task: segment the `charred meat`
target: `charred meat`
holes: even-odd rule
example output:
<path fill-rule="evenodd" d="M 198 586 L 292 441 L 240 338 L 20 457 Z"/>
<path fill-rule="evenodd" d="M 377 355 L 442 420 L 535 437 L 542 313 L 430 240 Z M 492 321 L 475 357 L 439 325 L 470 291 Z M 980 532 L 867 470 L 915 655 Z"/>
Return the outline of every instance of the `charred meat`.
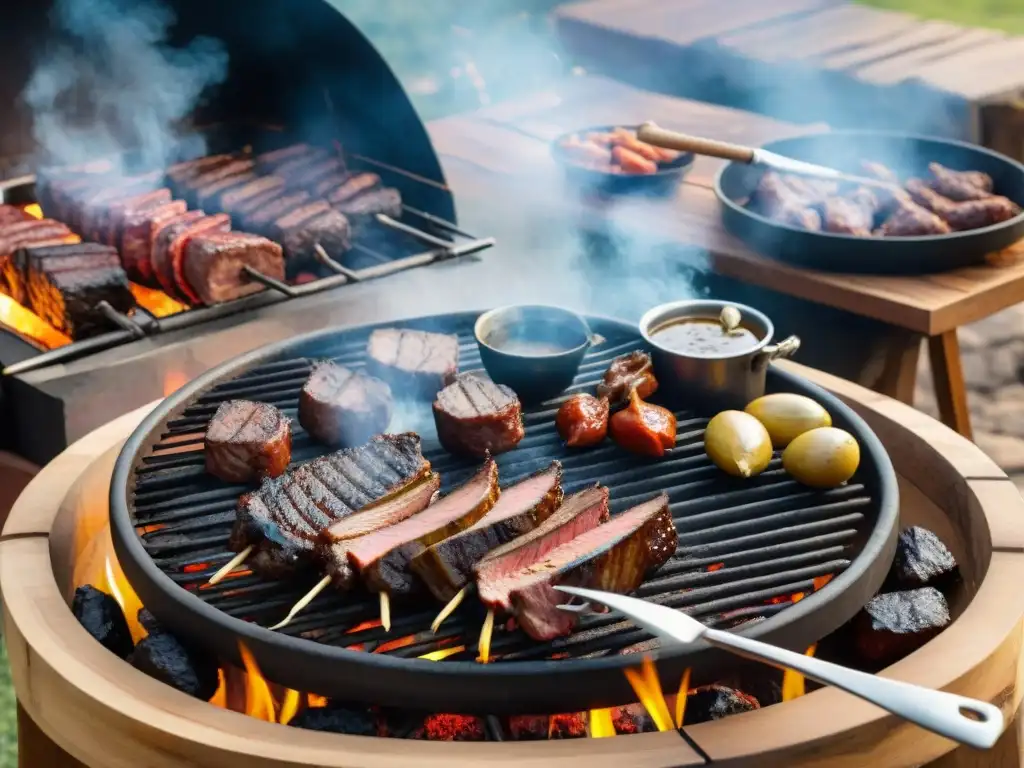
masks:
<path fill-rule="evenodd" d="M 882 594 L 871 599 L 854 621 L 854 637 L 858 653 L 867 661 L 886 664 L 899 659 L 915 650 L 929 641 L 951 622 L 946 598 L 935 587 L 923 587 L 918 589 Z"/>
<path fill-rule="evenodd" d="M 954 557 L 938 536 L 931 531 L 919 526 L 913 526 L 900 533 L 897 543 L 896 553 L 890 574 L 890 580 L 905 589 L 946 584 L 954 580 L 958 572 L 958 567 Z"/>
<path fill-rule="evenodd" d="M 5 271 L 12 297 L 29 307 L 34 303 L 44 304 L 46 300 L 47 280 L 46 275 L 72 270 L 91 269 L 121 269 L 117 252 L 114 248 L 100 244 L 79 243 L 47 246 L 33 246 L 17 251 L 10 261 L 13 270 Z"/>
<path fill-rule="evenodd" d="M 533 530 L 493 550 L 473 568 L 480 599 L 487 607 L 506 612 L 511 609 L 509 593 L 518 584 L 518 575 L 523 569 L 540 562 L 552 551 L 608 520 L 608 489 L 601 487 L 591 487 L 568 497 L 554 513 Z"/>
<path fill-rule="evenodd" d="M 109 245 L 117 246 L 120 242 L 124 219 L 130 213 L 151 210 L 172 201 L 171 193 L 168 188 L 162 188 L 118 200 L 110 204 L 98 218 L 93 239 Z"/>
<path fill-rule="evenodd" d="M 906 237 L 946 234 L 952 231 L 950 226 L 936 215 L 911 200 L 902 200 L 895 211 L 886 220 L 879 229 L 877 233 L 883 236 Z"/>
<path fill-rule="evenodd" d="M 587 393 L 579 393 L 572 396 L 561 405 L 556 415 L 556 429 L 568 447 L 588 447 L 596 445 L 603 441 L 607 435 L 609 416 L 609 403 L 605 397 L 595 397 Z"/>
<path fill-rule="evenodd" d="M 499 494 L 497 465 L 489 458 L 483 466 L 471 479 L 418 514 L 400 523 L 356 540 L 348 551 L 350 561 L 360 572 L 365 583 L 374 591 L 387 593 L 393 596 L 411 594 L 417 585 L 409 566 L 412 560 L 432 545 L 474 524 L 494 506 Z"/>
<path fill-rule="evenodd" d="M 187 245 L 183 277 L 192 290 L 203 304 L 210 305 L 234 299 L 264 290 L 264 285 L 250 279 L 242 267 L 248 266 L 268 277 L 278 280 L 284 280 L 285 274 L 282 250 L 278 244 L 257 235 L 234 232 L 212 232 L 193 236 Z"/>
<path fill-rule="evenodd" d="M 230 228 L 230 218 L 224 213 L 195 219 L 190 222 L 167 228 L 161 233 L 161 241 L 153 255 L 153 266 L 156 277 L 164 292 L 176 299 L 193 305 L 200 303 L 200 298 L 185 278 L 184 271 L 185 247 L 196 235 L 218 232 L 228 232 Z"/>
<path fill-rule="evenodd" d="M 263 477 L 277 477 L 285 472 L 291 460 L 291 433 L 290 420 L 279 410 L 270 404 L 239 400 L 221 403 L 207 427 L 204 442 L 206 472 L 228 482 L 242 483 Z"/>
<path fill-rule="evenodd" d="M 398 395 L 413 395 L 432 398 L 453 379 L 458 369 L 459 345 L 457 336 L 409 329 L 387 328 L 374 330 L 369 337 L 367 348 L 367 368 L 370 373 L 388 382 Z"/>
<path fill-rule="evenodd" d="M 314 248 L 318 244 L 326 250 L 329 255 L 344 253 L 350 248 L 350 228 L 347 219 L 341 214 L 334 210 L 324 201 L 316 201 L 298 207 L 276 221 L 273 226 L 275 239 L 281 244 L 288 259 L 298 261 L 312 257 Z"/>
<path fill-rule="evenodd" d="M 105 301 L 115 310 L 122 313 L 129 313 L 136 306 L 124 271 L 118 264 L 86 269 L 50 270 L 44 262 L 37 272 L 32 275 L 31 309 L 57 329 L 76 340 L 85 338 L 111 329 L 111 323 L 98 307 L 100 301 Z"/>
<path fill-rule="evenodd" d="M 379 186 L 381 179 L 377 174 L 361 172 L 351 174 L 347 176 L 333 177 L 321 181 L 317 186 L 317 193 L 324 197 L 333 205 L 341 204 Z"/>
<path fill-rule="evenodd" d="M 320 442 L 335 446 L 352 446 L 366 442 L 369 438 L 386 430 L 392 416 L 393 402 L 390 388 L 384 381 L 330 362 L 316 366 L 300 392 L 298 414 L 299 422 L 307 432 Z"/>
<path fill-rule="evenodd" d="M 346 216 L 356 226 L 364 223 L 378 215 L 385 215 L 398 219 L 402 214 L 402 202 L 400 194 L 397 189 L 386 187 L 372 189 L 334 204 L 335 209 Z"/>
<path fill-rule="evenodd" d="M 648 398 L 657 391 L 658 383 L 653 372 L 653 365 L 650 355 L 643 351 L 638 350 L 614 359 L 605 373 L 602 382 L 597 388 L 598 397 L 603 397 L 614 403 L 619 403 L 628 399 L 629 393 L 635 389 L 641 398 Z"/>
<path fill-rule="evenodd" d="M 508 578 L 516 584 L 509 592 L 517 622 L 526 633 L 536 640 L 548 640 L 571 633 L 578 619 L 576 614 L 560 610 L 557 605 L 565 602 L 565 596 L 553 588 L 557 584 L 580 585 L 613 592 L 628 593 L 637 588 L 647 573 L 661 566 L 675 553 L 678 538 L 666 494 L 662 494 L 623 513 L 549 552 L 543 560 L 527 566 Z"/>
<path fill-rule="evenodd" d="M 875 213 L 879 206 L 879 202 L 873 193 L 865 188 L 860 188 L 848 197 L 833 196 L 826 199 L 823 205 L 823 222 L 825 231 L 840 234 L 865 237 L 870 236 L 873 228 Z"/>
<path fill-rule="evenodd" d="M 503 490 L 496 504 L 477 522 L 469 528 L 429 547 L 412 560 L 412 568 L 439 601 L 447 602 L 472 579 L 474 566 L 490 551 L 530 531 L 552 515 L 562 500 L 560 462 L 553 462 L 548 468 Z"/>
<path fill-rule="evenodd" d="M 130 278 L 147 285 L 155 285 L 151 256 L 155 235 L 165 226 L 187 212 L 187 204 L 180 199 L 156 207 L 143 210 L 134 210 L 126 212 L 122 222 L 120 250 L 123 265 Z"/>
<path fill-rule="evenodd" d="M 280 194 L 265 202 L 252 210 L 244 209 L 242 212 L 244 228 L 262 234 L 273 234 L 273 223 L 291 211 L 309 202 L 311 198 L 308 193 L 301 191 Z"/>
<path fill-rule="evenodd" d="M 505 452 L 515 447 L 525 435 L 521 405 L 519 399 L 511 389 L 476 374 L 458 374 L 454 381 L 439 392 L 433 404 L 433 412 L 439 440 L 445 449 L 454 454 L 480 458 Z"/>
<path fill-rule="evenodd" d="M 232 191 L 246 186 L 260 178 L 251 172 L 246 172 L 226 177 L 209 183 L 196 189 L 193 195 L 196 207 L 214 211 L 223 211 L 223 196 Z"/>
<path fill-rule="evenodd" d="M 268 176 L 256 176 L 244 183 L 222 193 L 220 197 L 220 209 L 227 213 L 240 215 L 245 212 L 245 205 L 264 196 L 283 191 L 284 185 L 284 180 L 278 176 L 270 175 Z"/>
<path fill-rule="evenodd" d="M 950 200 L 959 201 L 979 200 L 990 195 L 993 191 L 994 185 L 992 177 L 985 173 L 974 171 L 955 171 L 936 163 L 931 163 L 928 168 L 933 177 L 932 185 L 937 192 Z"/>

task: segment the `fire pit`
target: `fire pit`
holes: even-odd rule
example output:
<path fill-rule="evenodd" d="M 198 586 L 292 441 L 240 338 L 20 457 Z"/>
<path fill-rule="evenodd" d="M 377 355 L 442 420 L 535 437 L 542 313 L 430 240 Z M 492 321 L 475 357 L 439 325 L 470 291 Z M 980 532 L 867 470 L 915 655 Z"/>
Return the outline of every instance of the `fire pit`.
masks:
<path fill-rule="evenodd" d="M 830 688 L 817 690 L 796 699 L 712 722 L 629 736 L 517 741 L 505 718 L 481 717 L 475 726 L 449 716 L 434 716 L 427 739 L 452 736 L 487 739 L 482 743 L 414 743 L 406 739 L 290 731 L 261 720 L 310 722 L 310 711 L 323 701 L 267 683 L 249 660 L 244 671 L 222 666 L 222 686 L 209 705 L 137 672 L 90 638 L 67 608 L 73 587 L 92 582 L 119 596 L 132 616 L 138 600 L 120 573 L 106 533 L 106 492 L 120 444 L 145 416 L 145 408 L 97 430 L 64 453 L 33 482 L 14 509 L 0 544 L 0 581 L 5 601 L 5 629 L 18 696 L 25 711 L 22 747 L 23 765 L 76 765 L 51 743 L 86 765 L 331 766 L 398 766 L 414 760 L 439 765 L 474 765 L 496 760 L 544 766 L 563 759 L 593 765 L 677 766 L 716 763 L 765 766 L 863 765 L 866 753 L 878 765 L 921 764 L 941 757 L 955 747 Z M 901 487 L 901 525 L 921 524 L 940 534 L 960 563 L 962 586 L 950 599 L 956 622 L 919 650 L 885 671 L 886 675 L 991 701 L 1012 720 L 1020 699 L 1018 676 L 1024 602 L 1019 587 L 1024 568 L 1019 522 L 1024 504 L 1011 482 L 975 447 L 916 411 L 851 385 L 786 363 L 783 368 L 808 376 L 840 396 L 873 428 L 892 457 Z M 585 722 L 589 736 L 607 736 L 608 713 L 596 712 L 566 723 L 546 718 L 550 736 L 573 735 L 573 723 Z M 1020 765 L 1015 739 L 1010 732 L 991 753 L 978 756 L 979 764 Z M 649 692 L 643 696 L 652 712 L 660 711 Z M 687 707 L 696 707 L 697 695 L 689 694 Z"/>

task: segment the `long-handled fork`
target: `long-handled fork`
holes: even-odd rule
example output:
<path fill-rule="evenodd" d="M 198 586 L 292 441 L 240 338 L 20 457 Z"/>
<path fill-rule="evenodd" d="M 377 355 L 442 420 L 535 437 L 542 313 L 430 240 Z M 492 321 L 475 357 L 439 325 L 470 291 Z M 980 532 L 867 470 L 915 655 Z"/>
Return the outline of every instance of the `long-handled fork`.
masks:
<path fill-rule="evenodd" d="M 620 612 L 639 626 L 670 642 L 687 645 L 703 640 L 709 644 L 750 659 L 763 662 L 782 669 L 789 668 L 821 683 L 834 686 L 922 727 L 958 742 L 980 749 L 990 748 L 1003 733 L 1004 723 L 1001 711 L 990 703 L 864 673 L 728 632 L 711 629 L 680 611 L 627 596 L 595 590 L 558 586 L 559 590 Z M 565 606 L 571 610 L 578 610 L 578 606 Z"/>

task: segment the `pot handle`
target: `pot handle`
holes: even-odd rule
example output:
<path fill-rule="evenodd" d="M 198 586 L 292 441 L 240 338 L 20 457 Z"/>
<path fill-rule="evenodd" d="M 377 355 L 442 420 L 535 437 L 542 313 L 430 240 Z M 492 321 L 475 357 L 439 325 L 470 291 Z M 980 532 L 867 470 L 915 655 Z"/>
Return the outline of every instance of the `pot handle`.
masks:
<path fill-rule="evenodd" d="M 766 368 L 769 363 L 775 359 L 792 357 L 799 349 L 801 344 L 799 336 L 792 335 L 775 344 L 767 345 L 754 356 L 752 363 L 752 370 L 757 371 Z"/>

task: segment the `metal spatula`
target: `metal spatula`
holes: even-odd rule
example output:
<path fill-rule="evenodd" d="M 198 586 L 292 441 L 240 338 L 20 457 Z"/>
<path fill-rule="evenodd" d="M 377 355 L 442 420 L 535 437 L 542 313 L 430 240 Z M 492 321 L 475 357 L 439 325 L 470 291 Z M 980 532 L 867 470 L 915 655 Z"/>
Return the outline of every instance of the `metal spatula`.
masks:
<path fill-rule="evenodd" d="M 679 644 L 692 644 L 702 639 L 712 645 L 752 660 L 760 661 L 782 669 L 789 668 L 821 683 L 839 688 L 920 726 L 957 742 L 981 749 L 990 748 L 1003 733 L 1004 723 L 1001 711 L 989 703 L 864 673 L 734 634 L 708 628 L 695 619 L 677 610 L 618 594 L 586 589 L 558 586 L 559 590 L 618 611 L 638 625 L 665 640 Z"/>
<path fill-rule="evenodd" d="M 694 153 L 749 164 L 761 165 L 780 172 L 886 189 L 890 191 L 903 189 L 897 184 L 876 178 L 847 174 L 832 168 L 787 157 L 764 149 L 744 146 L 681 133 L 662 128 L 650 121 L 639 126 L 636 137 L 642 142 L 663 148 Z"/>

